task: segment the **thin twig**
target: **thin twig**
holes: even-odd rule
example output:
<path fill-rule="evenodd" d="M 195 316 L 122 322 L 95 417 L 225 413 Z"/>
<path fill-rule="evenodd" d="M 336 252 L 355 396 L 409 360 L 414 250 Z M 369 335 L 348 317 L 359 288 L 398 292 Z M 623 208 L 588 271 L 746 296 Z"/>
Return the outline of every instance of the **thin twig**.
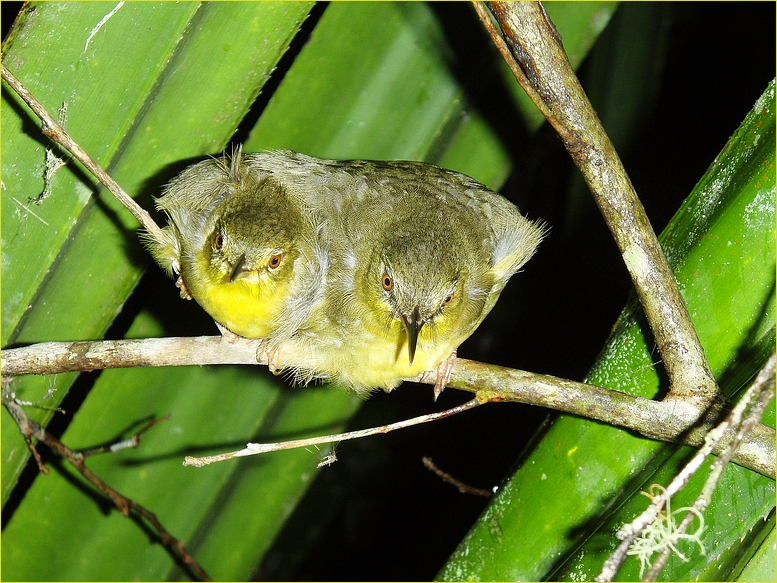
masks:
<path fill-rule="evenodd" d="M 433 472 L 445 482 L 455 486 L 462 494 L 470 494 L 489 498 L 492 496 L 492 492 L 488 490 L 472 487 L 457 479 L 448 473 L 439 468 L 433 461 L 431 457 L 424 456 L 422 458 L 422 462 L 426 468 Z"/>
<path fill-rule="evenodd" d="M 501 28 L 501 35 L 492 22 L 490 16 L 478 1 L 475 7 L 485 26 L 522 87 L 555 129 L 587 183 L 621 252 L 653 332 L 670 380 L 670 397 L 694 399 L 700 409 L 718 395 L 717 386 L 671 269 L 639 199 L 612 144 L 571 67 L 557 32 L 540 2 L 488 2 L 488 6 Z"/>
<path fill-rule="evenodd" d="M 42 133 L 63 147 L 100 181 L 138 220 L 151 238 L 158 241 L 161 237 L 161 230 L 147 211 L 138 205 L 118 184 L 109 174 L 102 169 L 80 145 L 76 143 L 39 102 L 13 74 L 2 64 L 2 77 L 25 102 L 42 121 Z"/>
<path fill-rule="evenodd" d="M 688 463 L 674 478 L 670 484 L 652 499 L 653 503 L 632 522 L 620 528 L 617 535 L 621 542 L 605 563 L 597 581 L 611 581 L 617 573 L 627 556 L 628 549 L 647 527 L 654 522 L 669 498 L 685 487 L 710 454 L 725 448 L 713 465 L 713 469 L 699 497 L 694 505 L 694 509 L 700 512 L 705 509 L 727 463 L 734 459 L 737 450 L 746 439 L 748 433 L 755 427 L 760 426 L 759 421 L 767 404 L 774 397 L 775 371 L 775 355 L 773 354 L 746 392 L 723 421 L 706 435 L 704 445 Z M 668 556 L 655 562 L 645 577 L 655 577 Z M 752 405 L 750 412 L 745 422 L 740 422 L 745 410 Z M 686 516 L 681 523 L 687 526 L 694 516 Z"/>
<path fill-rule="evenodd" d="M 459 358 L 455 361 L 448 387 L 483 394 L 488 390 L 489 400 L 527 403 L 581 416 L 636 431 L 649 438 L 699 447 L 703 446 L 706 433 L 719 421 L 724 408 L 718 404 L 701 413 L 692 403 L 676 400 L 662 402 L 570 380 L 482 363 Z M 221 336 L 82 342 L 47 342 L 26 347 L 3 350 L 0 359 L 3 375 L 44 374 L 137 366 L 168 366 L 226 364 L 267 365 L 267 355 L 261 340 L 230 341 Z M 770 477 L 775 478 L 775 430 L 760 423 L 746 437 L 734 457 L 734 462 Z M 437 378 L 433 371 L 408 380 L 433 385 Z M 278 351 L 283 362 L 283 347 Z"/>
<path fill-rule="evenodd" d="M 749 388 L 721 425 L 725 425 L 725 429 L 737 428 L 736 434 L 721 454 L 716 458 L 705 484 L 693 505 L 693 511 L 688 512 L 675 530 L 682 533 L 700 513 L 705 511 L 722 476 L 723 471 L 732 459 L 739 445 L 750 430 L 759 423 L 766 408 L 775 395 L 775 355 L 773 354 L 767 362 Z M 671 548 L 665 548 L 656 559 L 642 580 L 647 581 L 656 581 L 671 553 Z M 710 438 L 717 439 L 717 433 Z M 725 436 L 719 439 L 725 442 Z M 746 412 L 746 418 L 742 419 Z"/>
<path fill-rule="evenodd" d="M 156 425 L 170 419 L 169 414 L 164 417 L 155 419 L 149 422 L 128 438 L 117 442 L 80 451 L 80 454 L 85 458 L 96 455 L 108 453 L 114 453 L 123 449 L 136 448 L 140 446 L 140 436 Z"/>
<path fill-rule="evenodd" d="M 85 464 L 85 459 L 90 455 L 102 452 L 94 450 L 76 451 L 70 449 L 27 415 L 23 408 L 13 396 L 9 389 L 9 379 L 5 378 L 3 382 L 3 404 L 17 424 L 41 470 L 44 474 L 48 473 L 32 440 L 34 439 L 45 444 L 56 454 L 66 460 L 100 492 L 111 500 L 124 517 L 134 514 L 148 521 L 158 533 L 162 545 L 169 549 L 175 557 L 184 564 L 197 579 L 208 581 L 212 580 L 179 540 L 169 534 L 153 512 L 115 490 L 92 472 Z M 139 434 L 161 420 L 156 420 L 135 435 L 135 441 L 139 443 Z"/>
<path fill-rule="evenodd" d="M 434 421 L 460 413 L 488 402 L 488 398 L 475 398 L 461 405 L 436 413 L 429 414 L 378 427 L 338 434 L 281 442 L 260 444 L 254 443 L 248 443 L 244 449 L 236 451 L 210 456 L 199 457 L 187 456 L 182 465 L 200 467 L 216 462 L 274 451 L 299 448 L 366 437 L 377 434 L 384 434 L 399 429 Z"/>

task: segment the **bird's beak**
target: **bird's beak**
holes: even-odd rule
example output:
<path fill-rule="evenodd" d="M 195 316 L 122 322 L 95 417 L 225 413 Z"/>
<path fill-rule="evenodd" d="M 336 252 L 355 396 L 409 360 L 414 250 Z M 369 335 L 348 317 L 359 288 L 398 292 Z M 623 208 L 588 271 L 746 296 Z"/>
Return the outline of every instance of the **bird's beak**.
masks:
<path fill-rule="evenodd" d="M 238 259 L 233 267 L 229 277 L 229 283 L 232 283 L 244 268 L 246 257 L 243 253 Z"/>
<path fill-rule="evenodd" d="M 412 366 L 416 350 L 418 335 L 424 323 L 420 321 L 420 317 L 419 308 L 416 306 L 411 314 L 403 314 L 401 318 L 403 324 L 407 335 L 408 341 L 409 365 Z"/>

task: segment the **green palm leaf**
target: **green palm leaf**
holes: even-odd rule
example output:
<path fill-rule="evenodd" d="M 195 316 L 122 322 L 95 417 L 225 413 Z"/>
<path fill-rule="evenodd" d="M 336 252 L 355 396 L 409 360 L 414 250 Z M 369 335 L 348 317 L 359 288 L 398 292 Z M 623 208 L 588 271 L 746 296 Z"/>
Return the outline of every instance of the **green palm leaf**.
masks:
<path fill-rule="evenodd" d="M 192 160 L 219 153 L 236 133 L 248 150 L 284 146 L 320 157 L 424 159 L 467 173 L 497 189 L 511 173 L 513 140 L 491 107 L 495 86 L 506 109 L 521 111 L 527 129 L 542 122 L 505 75 L 505 67 L 465 5 L 448 8 L 418 3 L 334 3 L 314 8 L 308 3 L 45 3 L 30 4 L 2 48 L 4 62 L 52 112 L 68 102 L 67 130 L 147 209 L 163 184 Z M 151 509 L 215 579 L 249 579 L 285 527 L 301 521 L 308 531 L 293 541 L 294 551 L 304 555 L 329 513 L 327 502 L 298 518 L 293 513 L 317 474 L 318 454 L 302 449 L 195 469 L 181 467 L 182 456 L 234 450 L 248 441 L 272 441 L 341 430 L 361 404 L 353 397 L 327 387 L 290 388 L 264 370 L 235 367 L 184 367 L 172 369 L 126 369 L 91 375 L 17 378 L 13 388 L 22 399 L 40 400 L 55 386 L 46 404 L 78 408 L 61 439 L 72 447 L 88 447 L 124 436 L 146 418 L 172 413 L 172 419 L 144 435 L 140 449 L 90 459 L 89 467 L 113 487 Z M 175 286 L 153 266 L 136 289 L 149 262 L 129 215 L 72 162 L 53 176 L 51 196 L 39 204 L 29 202 L 43 190 L 46 141 L 24 106 L 4 86 L 2 98 L 3 244 L 2 346 L 44 341 L 218 333 L 196 305 L 179 300 Z M 616 526 L 641 498 L 630 497 L 652 467 L 664 463 L 668 475 L 685 453 L 611 429 L 566 419 L 553 425 L 560 444 L 555 452 L 546 438 L 533 455 L 548 455 L 557 479 L 531 482 L 536 500 L 560 499 L 547 515 L 532 515 L 530 544 L 509 529 L 527 530 L 526 522 L 493 521 L 495 509 L 505 507 L 505 517 L 527 507 L 503 492 L 441 572 L 445 578 L 561 577 L 595 572 Z M 8 580 L 83 580 L 176 579 L 188 577 L 146 529 L 124 518 L 67 466 L 53 461 L 51 474 L 30 479 L 29 451 L 9 417 L 2 413 L 3 575 Z M 737 300 L 728 317 L 736 333 L 705 332 L 703 342 L 732 395 L 752 374 L 773 342 L 773 311 L 754 312 L 753 305 L 773 306 L 774 244 L 766 243 L 768 219 L 745 223 L 747 205 L 771 192 L 763 207 L 774 212 L 773 107 L 763 107 L 719 166 L 734 177 L 712 210 L 707 194 L 692 196 L 666 235 L 685 287 L 717 273 L 715 265 L 738 265 L 747 247 L 749 285 L 726 284 L 719 293 Z M 753 499 L 733 518 L 740 526 L 714 547 L 730 549 L 718 573 L 756 573 L 774 523 L 759 520 L 773 505 L 773 483 L 736 467 L 724 492 Z M 617 5 L 609 3 L 551 3 L 548 8 L 576 65 L 581 62 Z M 658 383 L 640 330 L 624 317 L 623 334 L 633 342 L 630 360 L 608 347 L 611 362 L 646 375 L 638 384 L 654 391 Z M 595 430 L 578 451 L 606 466 L 588 464 L 585 481 L 557 454 Z M 639 479 L 612 451 L 625 441 L 634 449 Z M 608 387 L 613 372 L 602 363 L 589 378 Z M 712 246 L 695 258 L 688 231 Z M 629 489 L 613 479 L 605 489 L 598 478 L 613 467 Z M 477 553 L 495 560 L 492 570 L 471 565 Z M 702 303 L 691 314 L 702 323 L 715 307 Z M 694 566 L 669 572 L 676 577 L 701 576 Z M 530 475 L 525 464 L 504 492 Z M 624 515 L 602 512 L 607 504 L 622 505 Z M 48 424 L 52 413 L 29 410 L 35 418 Z M 733 232 L 742 234 L 740 246 L 727 246 Z M 761 161 L 773 164 L 757 179 Z M 571 531 L 595 516 L 588 529 Z M 485 531 L 482 546 L 469 546 Z M 586 499 L 579 505 L 568 490 Z"/>

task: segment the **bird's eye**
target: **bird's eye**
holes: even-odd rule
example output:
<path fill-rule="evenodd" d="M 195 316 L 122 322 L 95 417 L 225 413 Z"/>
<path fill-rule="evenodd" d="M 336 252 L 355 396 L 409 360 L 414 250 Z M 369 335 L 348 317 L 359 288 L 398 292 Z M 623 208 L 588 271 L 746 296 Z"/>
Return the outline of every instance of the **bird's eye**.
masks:
<path fill-rule="evenodd" d="M 220 231 L 216 236 L 214 240 L 214 245 L 217 250 L 221 250 L 223 246 L 223 235 Z"/>
<path fill-rule="evenodd" d="M 444 299 L 441 305 L 444 306 L 445 306 L 449 305 L 452 301 L 454 297 L 454 293 L 451 293 Z"/>
<path fill-rule="evenodd" d="M 268 264 L 268 268 L 272 270 L 276 269 L 281 265 L 282 259 L 282 254 L 278 253 L 269 258 Z"/>
<path fill-rule="evenodd" d="M 387 291 L 391 291 L 393 288 L 394 283 L 392 278 L 388 273 L 384 273 L 382 277 L 381 281 L 383 288 Z"/>

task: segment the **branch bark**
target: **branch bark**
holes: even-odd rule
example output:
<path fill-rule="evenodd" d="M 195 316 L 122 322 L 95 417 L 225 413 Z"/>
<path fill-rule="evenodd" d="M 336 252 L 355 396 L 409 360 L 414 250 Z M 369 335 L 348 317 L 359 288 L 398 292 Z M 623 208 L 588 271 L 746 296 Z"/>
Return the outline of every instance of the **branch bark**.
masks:
<path fill-rule="evenodd" d="M 699 447 L 703 445 L 705 435 L 725 413 L 723 405 L 717 401 L 703 409 L 683 400 L 657 401 L 583 383 L 458 358 L 455 362 L 448 387 L 475 393 L 489 401 L 518 402 L 546 407 L 633 430 L 649 438 Z M 50 342 L 2 351 L 2 375 L 45 374 L 138 366 L 163 366 L 229 364 L 266 365 L 267 359 L 261 340 L 230 341 L 220 336 L 206 337 L 170 338 L 84 342 Z M 775 430 L 760 423 L 744 439 L 732 461 L 770 477 L 775 478 Z M 436 372 L 429 372 L 408 380 L 435 385 Z"/>
<path fill-rule="evenodd" d="M 488 2 L 488 7 L 501 28 L 500 34 L 482 3 L 474 2 L 475 9 L 522 87 L 554 128 L 586 181 L 619 248 L 653 332 L 670 380 L 670 391 L 666 399 L 692 399 L 700 409 L 718 397 L 718 389 L 674 276 L 632 184 L 612 144 L 569 63 L 559 35 L 540 2 Z"/>

